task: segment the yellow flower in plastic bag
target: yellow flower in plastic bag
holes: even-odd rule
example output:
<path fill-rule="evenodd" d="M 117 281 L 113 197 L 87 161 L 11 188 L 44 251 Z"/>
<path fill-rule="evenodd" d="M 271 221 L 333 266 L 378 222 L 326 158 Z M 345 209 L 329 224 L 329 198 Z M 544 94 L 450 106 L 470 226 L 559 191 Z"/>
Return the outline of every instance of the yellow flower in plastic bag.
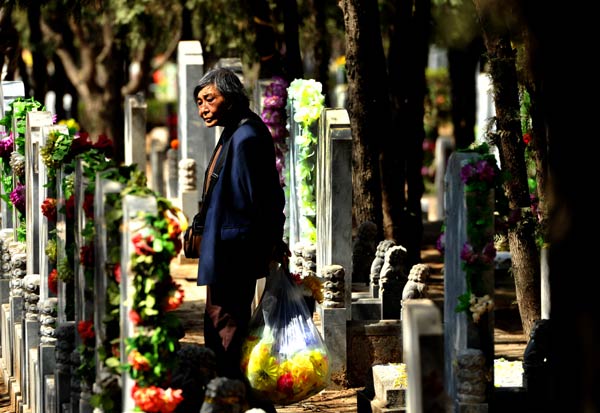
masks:
<path fill-rule="evenodd" d="M 276 358 L 271 353 L 271 343 L 260 342 L 252 350 L 248 364 L 247 377 L 253 389 L 260 391 L 267 392 L 274 391 L 277 386 L 277 382 L 279 374 L 279 364 Z"/>
<path fill-rule="evenodd" d="M 314 380 L 314 367 L 312 363 L 308 352 L 303 351 L 295 354 L 290 360 L 290 368 L 294 382 L 294 393 L 296 397 L 304 395 L 313 388 Z"/>
<path fill-rule="evenodd" d="M 247 337 L 242 346 L 241 367 L 243 372 L 247 372 L 248 365 L 252 351 L 261 338 L 255 335 L 250 335 L 252 336 Z"/>
<path fill-rule="evenodd" d="M 316 376 L 316 385 L 321 386 L 325 385 L 328 378 L 329 372 L 329 363 L 327 355 L 318 349 L 310 350 L 310 359 L 314 366 L 314 371 Z"/>

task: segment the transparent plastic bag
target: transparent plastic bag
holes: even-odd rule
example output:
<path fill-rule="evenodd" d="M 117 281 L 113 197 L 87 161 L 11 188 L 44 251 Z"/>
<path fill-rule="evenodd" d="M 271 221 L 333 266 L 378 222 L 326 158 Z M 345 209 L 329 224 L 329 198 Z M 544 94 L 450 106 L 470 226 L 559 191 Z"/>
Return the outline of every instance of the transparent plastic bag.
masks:
<path fill-rule="evenodd" d="M 291 282 L 287 269 L 280 265 L 269 278 L 264 292 L 250 322 L 250 332 L 243 346 L 241 367 L 256 397 L 269 400 L 276 404 L 285 405 L 301 401 L 319 392 L 329 385 L 331 377 L 328 350 L 313 320 L 300 288 Z"/>

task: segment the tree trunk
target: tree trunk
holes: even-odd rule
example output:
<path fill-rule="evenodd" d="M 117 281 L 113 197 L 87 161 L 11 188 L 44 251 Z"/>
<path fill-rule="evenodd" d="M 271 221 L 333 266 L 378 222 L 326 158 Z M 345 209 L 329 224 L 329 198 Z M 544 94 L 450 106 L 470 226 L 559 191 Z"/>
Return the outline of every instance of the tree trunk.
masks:
<path fill-rule="evenodd" d="M 0 73 L 4 68 L 6 71 L 6 80 L 15 80 L 18 68 L 18 64 L 20 57 L 19 34 L 15 28 L 12 19 L 12 7 L 5 5 L 0 7 Z"/>
<path fill-rule="evenodd" d="M 329 76 L 329 66 L 331 55 L 331 43 L 329 34 L 327 32 L 325 6 L 325 2 L 322 0 L 314 0 L 311 2 L 315 16 L 316 32 L 316 36 L 314 52 L 316 72 L 316 80 L 322 84 L 325 95 L 325 107 L 331 107 L 330 97 Z"/>
<path fill-rule="evenodd" d="M 299 42 L 299 25 L 298 6 L 296 0 L 284 0 L 283 5 L 284 33 L 285 49 L 286 51 L 284 57 L 284 70 L 289 80 L 292 81 L 297 78 L 299 79 L 303 78 L 304 74 L 303 66 Z"/>
<path fill-rule="evenodd" d="M 406 270 L 421 261 L 420 257 L 423 228 L 422 219 L 421 199 L 424 192 L 424 186 L 421 168 L 423 163 L 424 117 L 424 102 L 426 91 L 425 68 L 426 70 L 429 45 L 430 1 L 414 2 L 410 0 L 402 0 L 393 12 L 394 16 L 390 32 L 390 45 L 388 63 L 392 107 L 393 133 L 387 135 L 382 144 L 384 145 L 382 166 L 384 230 L 385 238 L 393 239 L 407 249 Z"/>
<path fill-rule="evenodd" d="M 535 222 L 530 209 L 531 205 L 527 180 L 527 175 L 519 114 L 520 110 L 517 79 L 515 52 L 507 35 L 499 32 L 497 22 L 492 22 L 490 11 L 481 0 L 475 0 L 475 4 L 483 30 L 484 40 L 490 63 L 490 71 L 494 92 L 494 100 L 496 112 L 496 130 L 492 144 L 498 146 L 501 168 L 507 175 L 503 185 L 507 198 L 511 216 L 517 219 L 509 222 L 508 235 L 509 246 L 512 257 L 512 271 L 515 282 L 516 294 L 524 333 L 528 336 L 536 320 L 540 319 L 541 309 L 540 268 L 539 255 L 535 241 Z"/>
<path fill-rule="evenodd" d="M 250 0 L 249 5 L 253 19 L 251 26 L 253 26 L 255 31 L 255 47 L 260 59 L 259 78 L 264 79 L 283 75 L 282 61 L 278 47 L 275 30 L 273 27 L 269 10 L 269 6 L 266 0 Z"/>
<path fill-rule="evenodd" d="M 533 77 L 537 86 L 537 100 L 543 103 L 540 115 L 545 126 L 548 146 L 548 191 L 552 202 L 549 206 L 549 239 L 550 311 L 550 348 L 548 360 L 551 388 L 548 392 L 548 399 L 553 411 L 566 411 L 577 413 L 600 411 L 600 398 L 597 390 L 600 384 L 600 318 L 597 301 L 598 291 L 594 283 L 597 273 L 594 259 L 599 252 L 593 236 L 598 233 L 599 226 L 588 195 L 594 192 L 593 186 L 588 188 L 582 183 L 596 181 L 598 177 L 598 164 L 593 155 L 598 147 L 598 135 L 593 126 L 597 117 L 597 83 L 590 80 L 585 65 L 577 64 L 588 49 L 593 51 L 597 43 L 597 15 L 593 9 L 594 3 L 580 3 L 575 7 L 564 7 L 563 3 L 543 2 L 544 12 L 540 13 L 540 4 L 536 2 L 525 2 L 528 7 L 526 14 L 533 41 L 528 49 Z"/>
<path fill-rule="evenodd" d="M 479 37 L 472 41 L 463 48 L 455 48 L 453 47 L 448 50 L 448 57 L 449 73 L 451 88 L 451 102 L 452 122 L 454 126 L 455 149 L 467 149 L 475 140 L 475 130 L 477 106 L 476 103 L 476 92 L 477 88 L 476 75 L 477 69 L 482 56 L 483 46 Z"/>
<path fill-rule="evenodd" d="M 344 16 L 346 51 L 346 65 L 348 80 L 348 99 L 347 103 L 353 140 L 353 215 L 355 227 L 367 221 L 371 221 L 377 225 L 381 240 L 382 234 L 382 193 L 379 158 L 381 147 L 380 141 L 388 139 L 391 128 L 390 109 L 385 61 L 379 22 L 378 4 L 376 0 L 341 0 L 339 3 Z"/>

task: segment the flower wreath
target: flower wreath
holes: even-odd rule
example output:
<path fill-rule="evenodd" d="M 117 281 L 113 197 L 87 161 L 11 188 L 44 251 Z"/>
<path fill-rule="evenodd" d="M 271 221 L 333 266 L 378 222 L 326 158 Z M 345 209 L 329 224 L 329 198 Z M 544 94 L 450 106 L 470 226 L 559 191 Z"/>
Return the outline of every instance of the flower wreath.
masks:
<path fill-rule="evenodd" d="M 499 172 L 494 156 L 488 152 L 488 145 L 484 144 L 474 150 L 482 154 L 479 158 L 469 161 L 462 166 L 460 174 L 464 187 L 467 211 L 467 240 L 462 247 L 460 255 L 462 262 L 462 268 L 466 276 L 466 291 L 458 299 L 457 312 L 468 311 L 476 323 L 484 313 L 493 309 L 493 301 L 488 294 L 479 297 L 482 292 L 481 278 L 477 276 L 493 269 L 494 261 L 496 254 L 493 237 L 489 229 L 494 227 L 493 203 L 490 202 L 490 193 L 496 188 Z"/>
<path fill-rule="evenodd" d="M 295 177 L 289 177 L 298 181 L 298 189 L 300 196 L 300 211 L 305 220 L 301 228 L 304 228 L 302 236 L 312 243 L 316 242 L 316 197 L 315 193 L 316 183 L 316 155 L 317 137 L 312 133 L 311 128 L 319 118 L 324 107 L 324 96 L 322 92 L 322 84 L 312 79 L 295 79 L 288 88 L 288 93 L 293 109 L 293 119 L 301 126 L 301 134 L 296 137 L 294 144 L 298 145 L 297 173 Z"/>
<path fill-rule="evenodd" d="M 169 388 L 171 374 L 177 364 L 177 351 L 181 328 L 180 319 L 172 312 L 180 306 L 184 299 L 184 292 L 180 285 L 173 280 L 170 274 L 170 262 L 180 251 L 182 247 L 180 234 L 188 226 L 185 216 L 166 199 L 158 197 L 158 214 L 145 214 L 140 217 L 144 224 L 133 233 L 131 240 L 133 250 L 130 260 L 130 266 L 134 293 L 131 298 L 129 317 L 135 328 L 135 335 L 126 339 L 126 349 L 128 362 L 123 366 L 135 382 L 131 395 L 137 407 L 145 412 L 171 413 L 183 399 L 182 390 Z"/>

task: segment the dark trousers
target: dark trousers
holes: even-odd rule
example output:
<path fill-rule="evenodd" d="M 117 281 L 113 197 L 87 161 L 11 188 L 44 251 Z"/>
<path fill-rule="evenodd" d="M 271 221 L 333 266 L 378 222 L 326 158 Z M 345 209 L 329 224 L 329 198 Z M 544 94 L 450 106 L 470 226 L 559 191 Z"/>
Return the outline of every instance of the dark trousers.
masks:
<path fill-rule="evenodd" d="M 243 374 L 240 367 L 242 346 L 247 335 L 249 322 L 251 317 L 251 304 L 255 293 L 256 279 L 240 279 L 233 283 L 215 283 L 208 286 L 206 290 L 207 297 L 204 318 L 204 332 L 205 346 L 213 350 L 216 356 L 217 376 L 244 381 L 246 385 L 248 402 L 251 407 L 261 408 L 268 413 L 277 413 L 272 403 L 267 401 L 256 400 L 251 393 L 247 380 Z"/>

